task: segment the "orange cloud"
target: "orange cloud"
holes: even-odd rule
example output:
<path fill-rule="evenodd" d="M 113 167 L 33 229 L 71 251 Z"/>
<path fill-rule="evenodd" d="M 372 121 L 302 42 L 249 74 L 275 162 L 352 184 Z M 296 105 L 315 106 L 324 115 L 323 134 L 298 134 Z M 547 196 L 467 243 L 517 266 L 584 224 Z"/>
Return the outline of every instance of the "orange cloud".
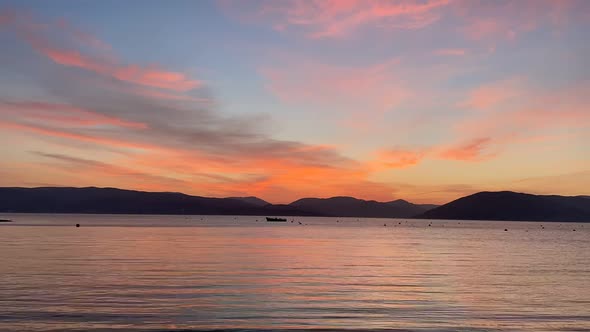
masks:
<path fill-rule="evenodd" d="M 136 168 L 130 168 L 106 162 L 69 156 L 55 153 L 36 152 L 32 152 L 35 156 L 52 161 L 50 162 L 41 162 L 42 166 L 56 168 L 65 171 L 62 176 L 66 176 L 70 173 L 70 178 L 78 187 L 80 182 L 87 181 L 91 183 L 97 178 L 101 179 L 102 186 L 118 186 L 120 182 L 125 182 L 128 188 L 132 188 L 144 190 L 162 190 L 163 187 L 189 188 L 186 182 L 172 177 L 153 174 Z"/>
<path fill-rule="evenodd" d="M 331 157 L 322 163 L 323 155 L 329 156 L 335 153 L 330 147 L 310 145 L 283 146 L 289 151 L 279 154 L 246 154 L 239 157 L 212 155 L 207 152 L 194 149 L 169 147 L 107 137 L 96 134 L 82 134 L 70 131 L 16 123 L 0 122 L 0 127 L 10 130 L 25 131 L 40 135 L 95 144 L 114 149 L 133 149 L 133 154 L 125 154 L 120 158 L 111 162 L 117 168 L 109 167 L 104 163 L 97 161 L 87 167 L 77 169 L 78 175 L 75 185 L 112 185 L 115 178 L 119 181 L 116 186 L 153 190 L 169 190 L 172 182 L 163 180 L 156 174 L 166 174 L 167 178 L 179 181 L 175 186 L 193 194 L 222 196 L 252 194 L 264 197 L 272 197 L 274 201 L 288 202 L 306 195 L 312 196 L 357 195 L 385 200 L 391 198 L 392 190 L 387 185 L 369 181 L 370 169 L 355 161 L 342 158 L 338 161 Z M 141 183 L 141 179 L 152 184 Z M 132 174 L 128 180 L 125 174 Z M 61 162 L 68 162 L 63 157 Z"/>
<path fill-rule="evenodd" d="M 140 168 L 152 174 L 165 173 L 193 184 L 190 192 L 218 196 L 242 195 L 249 194 L 264 197 L 272 197 L 273 201 L 287 202 L 305 196 L 361 195 L 378 199 L 390 199 L 392 190 L 388 185 L 372 182 L 366 179 L 370 176 L 370 169 L 353 161 L 346 161 L 339 163 L 326 164 L 309 162 L 309 160 L 284 156 L 259 156 L 253 155 L 240 158 L 215 158 L 201 152 L 185 150 L 167 150 L 156 153 L 144 153 L 127 156 L 125 160 L 116 161 L 120 165 L 131 168 Z M 312 153 L 317 152 L 324 153 L 326 148 L 319 146 L 307 146 L 304 150 Z"/>
<path fill-rule="evenodd" d="M 478 138 L 472 139 L 444 149 L 439 153 L 439 157 L 444 159 L 448 159 L 464 161 L 480 161 L 487 158 L 491 156 L 490 154 L 486 154 L 485 151 L 493 140 L 489 137 L 482 137 Z"/>
<path fill-rule="evenodd" d="M 377 160 L 372 163 L 376 169 L 386 168 L 384 169 L 404 168 L 416 165 L 424 158 L 426 154 L 426 150 L 415 150 L 399 149 L 397 148 L 395 149 L 382 150 L 377 152 Z"/>
<path fill-rule="evenodd" d="M 27 125 L 9 122 L 0 122 L 0 127 L 8 129 L 31 132 L 43 135 L 75 140 L 78 141 L 88 142 L 118 148 L 141 149 L 158 149 L 159 147 L 152 145 L 132 142 L 128 141 L 113 139 L 105 137 L 81 134 L 68 131 L 62 131 L 39 126 Z"/>

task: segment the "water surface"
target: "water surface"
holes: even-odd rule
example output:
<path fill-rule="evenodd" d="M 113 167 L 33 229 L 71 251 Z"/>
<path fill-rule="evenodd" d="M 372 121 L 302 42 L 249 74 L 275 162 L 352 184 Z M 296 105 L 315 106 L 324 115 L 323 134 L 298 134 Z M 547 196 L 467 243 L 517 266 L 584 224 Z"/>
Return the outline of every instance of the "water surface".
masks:
<path fill-rule="evenodd" d="M 341 218 L 289 218 L 289 223 L 265 223 L 262 217 L 206 216 L 21 215 L 1 215 L 16 222 L 0 226 L 0 330 L 29 331 L 223 329 L 393 329 L 419 331 L 590 331 L 590 224 L 462 221 L 437 221 Z"/>

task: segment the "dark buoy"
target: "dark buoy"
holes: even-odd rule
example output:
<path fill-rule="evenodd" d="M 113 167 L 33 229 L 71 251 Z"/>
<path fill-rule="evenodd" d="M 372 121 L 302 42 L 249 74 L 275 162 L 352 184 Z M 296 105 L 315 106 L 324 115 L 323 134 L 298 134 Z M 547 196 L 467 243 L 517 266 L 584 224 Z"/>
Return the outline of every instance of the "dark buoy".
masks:
<path fill-rule="evenodd" d="M 298 225 L 302 225 L 302 223 L 301 222 L 297 222 L 300 224 Z"/>
<path fill-rule="evenodd" d="M 388 225 L 385 224 L 382 226 L 386 227 Z"/>
<path fill-rule="evenodd" d="M 509 231 L 506 229 L 504 229 L 504 231 Z"/>
<path fill-rule="evenodd" d="M 573 229 L 574 233 L 576 230 L 577 229 Z"/>
<path fill-rule="evenodd" d="M 431 227 L 431 224 L 428 224 L 428 227 Z"/>
<path fill-rule="evenodd" d="M 80 227 L 80 224 L 76 224 L 76 227 Z"/>

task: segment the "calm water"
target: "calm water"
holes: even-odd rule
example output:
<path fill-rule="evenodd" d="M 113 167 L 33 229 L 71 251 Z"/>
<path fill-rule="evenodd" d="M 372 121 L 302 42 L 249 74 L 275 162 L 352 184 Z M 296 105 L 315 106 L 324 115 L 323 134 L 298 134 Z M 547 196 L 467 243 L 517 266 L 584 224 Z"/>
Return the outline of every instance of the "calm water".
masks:
<path fill-rule="evenodd" d="M 380 219 L 295 218 L 295 223 L 275 224 L 257 222 L 255 217 L 35 215 L 2 215 L 17 222 L 0 226 L 0 330 L 29 331 L 87 331 L 109 329 L 134 330 L 213 329 L 393 329 L 417 331 L 590 331 L 590 224 L 433 221 L 430 227 L 428 221 Z"/>

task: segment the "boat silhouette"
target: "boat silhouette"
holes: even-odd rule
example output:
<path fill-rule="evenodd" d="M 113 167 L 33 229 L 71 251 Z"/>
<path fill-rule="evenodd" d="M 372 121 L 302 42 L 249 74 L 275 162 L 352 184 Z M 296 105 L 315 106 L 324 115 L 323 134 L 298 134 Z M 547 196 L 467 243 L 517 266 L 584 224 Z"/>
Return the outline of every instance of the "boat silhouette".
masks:
<path fill-rule="evenodd" d="M 288 220 L 285 218 L 280 218 L 270 217 L 266 217 L 267 222 L 285 222 Z"/>

